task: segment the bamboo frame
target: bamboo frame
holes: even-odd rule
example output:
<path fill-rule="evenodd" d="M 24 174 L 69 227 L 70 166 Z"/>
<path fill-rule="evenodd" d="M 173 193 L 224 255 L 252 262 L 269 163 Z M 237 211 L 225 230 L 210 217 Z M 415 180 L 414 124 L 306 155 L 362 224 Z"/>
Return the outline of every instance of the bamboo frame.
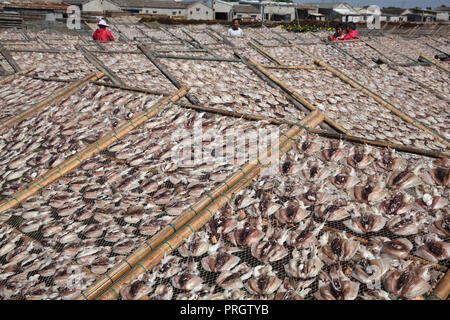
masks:
<path fill-rule="evenodd" d="M 448 270 L 445 275 L 443 279 L 440 280 L 440 281 L 435 288 L 432 294 L 427 297 L 427 299 L 432 300 L 446 300 L 448 297 L 450 293 L 450 270 Z"/>
<path fill-rule="evenodd" d="M 215 188 L 215 197 L 211 196 L 196 203 L 204 209 L 198 210 L 188 210 L 182 213 L 170 227 L 166 227 L 150 239 L 150 243 L 155 237 L 159 239 L 156 246 L 151 246 L 148 242 L 136 250 L 130 257 L 125 260 L 128 262 L 119 264 L 116 268 L 119 273 L 114 270 L 107 275 L 109 286 L 104 284 L 97 283 L 82 294 L 78 300 L 99 298 L 101 300 L 117 298 L 117 292 L 124 286 L 135 278 L 155 265 L 164 257 L 164 254 L 169 253 L 184 241 L 184 239 L 204 225 L 218 209 L 225 205 L 232 195 L 236 193 L 249 183 L 260 171 L 263 165 L 261 160 L 280 155 L 276 153 L 272 154 L 273 147 L 268 149 L 264 156 L 259 157 L 256 161 L 251 162 L 229 177 L 224 183 L 226 186 Z M 276 147 L 284 153 L 288 150 L 286 146 L 292 147 L 294 136 L 298 137 L 306 131 L 295 125 L 287 132 L 285 136 L 281 137 Z M 323 121 L 323 113 L 319 112 L 313 112 L 308 117 L 301 121 L 302 125 L 314 127 Z M 137 260 L 138 255 L 143 257 Z M 203 202 L 207 202 L 206 206 Z"/>
<path fill-rule="evenodd" d="M 27 117 L 31 116 L 35 114 L 41 110 L 52 104 L 60 101 L 67 96 L 79 90 L 79 88 L 87 82 L 93 79 L 97 80 L 103 77 L 105 75 L 102 73 L 98 74 L 92 73 L 86 77 L 60 90 L 54 94 L 40 102 L 36 105 L 16 115 L 9 118 L 5 121 L 0 124 L 0 130 L 5 128 L 10 127 Z"/>
<path fill-rule="evenodd" d="M 444 138 L 439 134 L 418 122 L 414 119 L 410 117 L 382 98 L 342 73 L 335 68 L 330 66 L 325 62 L 321 60 L 315 60 L 314 62 L 318 65 L 324 67 L 338 77 L 344 82 L 359 90 L 372 98 L 376 101 L 381 105 L 405 121 L 430 134 L 434 136 L 438 141 L 447 145 L 447 147 L 450 147 L 450 143 Z"/>
<path fill-rule="evenodd" d="M 274 62 L 278 65 L 283 65 L 283 63 L 279 60 L 271 55 L 259 46 L 253 42 L 248 42 L 249 45 L 255 49 L 261 54 L 268 59 Z"/>
<path fill-rule="evenodd" d="M 182 87 L 181 83 L 176 80 L 169 72 L 166 68 L 159 63 L 152 55 L 151 52 L 145 45 L 139 44 L 137 47 L 164 76 L 177 88 L 181 88 Z M 195 104 L 199 104 L 199 102 L 196 98 L 189 94 L 186 94 L 186 97 L 190 103 Z"/>
<path fill-rule="evenodd" d="M 325 68 L 321 67 L 310 66 L 294 65 L 265 65 L 261 64 L 261 66 L 267 69 L 278 69 L 297 70 L 325 70 Z"/>
<path fill-rule="evenodd" d="M 245 57 L 252 65 L 286 92 L 293 98 L 311 111 L 320 111 L 320 110 L 299 94 L 293 89 L 286 84 L 273 74 L 263 67 L 257 62 L 253 59 L 249 57 Z M 347 135 L 354 135 L 349 131 L 344 128 L 326 115 L 324 122 L 325 122 L 339 132 L 344 133 Z"/>
<path fill-rule="evenodd" d="M 359 137 L 325 131 L 326 130 L 308 128 L 307 131 L 329 139 L 336 139 L 360 144 L 364 144 L 393 149 L 403 152 L 429 157 L 442 159 L 445 158 L 450 158 L 450 154 L 436 151 L 411 147 L 386 141 L 372 140 Z M 248 114 L 225 110 L 187 104 L 177 103 L 178 106 L 189 109 L 228 116 L 240 119 L 244 119 L 254 121 L 267 121 L 275 125 L 287 124 L 292 126 L 297 124 L 295 122 L 283 119 L 273 118 L 251 114 Z"/>
<path fill-rule="evenodd" d="M 136 92 L 149 94 L 166 96 L 171 95 L 165 92 L 147 89 L 129 86 L 125 86 L 117 85 L 100 81 L 91 81 L 89 82 L 96 85 L 103 86 L 113 88 L 121 89 L 123 90 Z"/>
<path fill-rule="evenodd" d="M 22 69 L 14 59 L 11 55 L 7 49 L 0 44 L 0 52 L 10 65 L 12 67 L 15 72 L 21 72 L 22 70 Z"/>
<path fill-rule="evenodd" d="M 446 67 L 435 61 L 427 57 L 422 54 L 419 57 L 419 59 L 422 59 L 433 65 L 442 70 L 448 73 L 450 73 L 450 70 L 446 68 Z"/>
<path fill-rule="evenodd" d="M 29 68 L 20 72 L 12 74 L 8 76 L 7 76 L 0 80 L 0 86 L 6 84 L 10 82 L 16 78 L 23 75 L 26 75 L 31 72 L 35 70 L 36 68 L 37 67 L 32 67 L 30 68 Z"/>
<path fill-rule="evenodd" d="M 87 60 L 95 66 L 106 75 L 109 77 L 114 84 L 124 86 L 125 84 L 112 70 L 107 67 L 96 57 L 86 49 L 79 45 L 75 46 L 81 51 Z"/>
<path fill-rule="evenodd" d="M 78 79 L 62 79 L 54 77 L 52 77 L 46 78 L 37 76 L 29 75 L 25 75 L 28 77 L 33 79 L 38 80 L 49 82 L 58 82 L 73 83 L 79 81 Z"/>
<path fill-rule="evenodd" d="M 165 107 L 168 103 L 177 101 L 183 97 L 188 91 L 190 87 L 183 87 L 170 96 L 162 99 L 144 111 L 136 115 L 130 120 L 128 120 L 116 128 L 107 133 L 98 140 L 74 155 L 68 158 L 60 164 L 34 180 L 22 189 L 17 192 L 8 199 L 0 202 L 0 213 L 15 207 L 32 195 L 38 192 L 46 186 L 57 180 L 64 175 L 81 165 L 83 161 L 99 153 L 114 143 L 122 138 L 137 127 L 160 112 L 162 107 Z"/>

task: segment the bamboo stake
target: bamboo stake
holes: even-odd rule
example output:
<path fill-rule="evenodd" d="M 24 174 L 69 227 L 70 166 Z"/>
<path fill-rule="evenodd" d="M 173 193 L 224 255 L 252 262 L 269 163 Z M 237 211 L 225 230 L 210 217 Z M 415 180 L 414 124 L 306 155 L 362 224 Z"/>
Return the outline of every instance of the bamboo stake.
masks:
<path fill-rule="evenodd" d="M 79 90 L 79 88 L 87 82 L 93 79 L 96 80 L 101 78 L 105 75 L 102 73 L 98 74 L 92 73 L 83 79 L 74 83 L 60 90 L 53 95 L 45 99 L 36 105 L 22 112 L 15 116 L 9 118 L 5 121 L 0 124 L 0 130 L 11 126 L 25 118 L 35 114 L 46 107 L 50 105 L 60 101 L 67 96 Z"/>
<path fill-rule="evenodd" d="M 419 59 L 422 59 L 433 65 L 442 70 L 448 73 L 450 73 L 450 70 L 448 69 L 444 66 L 439 63 L 438 63 L 427 57 L 422 54 L 419 57 Z"/>
<path fill-rule="evenodd" d="M 273 147 L 268 149 L 265 155 L 250 163 L 243 168 L 242 171 L 251 166 L 246 175 L 236 180 L 233 185 L 217 197 L 204 209 L 194 215 L 191 214 L 187 220 L 176 232 L 172 231 L 160 245 L 146 254 L 117 280 L 111 283 L 107 291 L 96 293 L 100 300 L 110 300 L 118 298 L 118 292 L 141 274 L 148 271 L 160 261 L 165 255 L 173 251 L 190 235 L 207 223 L 219 209 L 225 205 L 230 199 L 235 194 L 250 184 L 253 179 L 258 175 L 263 167 L 263 163 L 269 158 L 266 163 L 270 165 L 270 158 L 278 157 L 282 154 L 272 153 Z M 281 137 L 275 147 L 282 152 L 287 152 L 293 145 L 293 141 L 306 131 L 295 125 L 287 132 L 285 136 Z M 313 112 L 308 117 L 301 121 L 302 125 L 314 127 L 323 121 L 323 113 L 319 112 Z"/>
<path fill-rule="evenodd" d="M 271 55 L 263 49 L 256 44 L 252 42 L 248 42 L 248 44 L 254 48 L 261 54 L 265 57 L 274 62 L 278 65 L 283 65 L 283 63 L 279 60 Z"/>
<path fill-rule="evenodd" d="M 318 129 L 313 129 L 309 128 L 307 131 L 326 138 L 335 139 L 351 142 L 370 145 L 398 150 L 398 151 L 435 158 L 450 158 L 450 154 L 425 149 L 421 149 L 393 143 L 386 141 L 372 140 L 354 136 L 330 132 Z M 267 121 L 275 125 L 287 124 L 290 125 L 296 125 L 296 123 L 288 120 L 268 117 L 258 115 L 248 114 L 225 110 L 193 105 L 180 103 L 176 103 L 179 107 L 185 108 L 227 116 L 254 121 Z"/>
<path fill-rule="evenodd" d="M 168 96 L 169 94 L 165 92 L 147 89 L 129 86 L 122 86 L 104 82 L 100 81 L 91 81 L 89 82 L 96 85 L 103 86 L 112 88 L 116 88 L 128 91 L 138 92 L 143 93 L 157 95 Z"/>
<path fill-rule="evenodd" d="M 428 128 L 407 115 L 388 102 L 350 78 L 321 60 L 315 60 L 314 62 L 318 65 L 324 67 L 338 77 L 344 82 L 347 83 L 372 98 L 384 107 L 405 121 L 430 134 L 434 136 L 438 141 L 443 143 L 450 147 L 450 143 L 446 139 L 442 137 L 436 132 Z"/>
<path fill-rule="evenodd" d="M 152 55 L 149 49 L 145 46 L 141 44 L 140 43 L 137 47 L 151 62 L 174 86 L 178 89 L 182 87 L 181 83 L 176 80 L 169 72 L 169 71 L 164 68 Z M 197 98 L 196 98 L 189 94 L 186 94 L 186 97 L 191 104 L 200 104 Z"/>
<path fill-rule="evenodd" d="M 256 68 L 275 83 L 286 92 L 293 97 L 293 98 L 311 111 L 318 111 L 320 110 L 299 94 L 293 89 L 263 67 L 257 62 L 251 58 L 248 57 L 247 60 Z M 344 133 L 348 135 L 354 135 L 349 131 L 344 128 L 337 123 L 326 115 L 324 122 L 325 122 L 332 127 L 338 131 Z"/>
<path fill-rule="evenodd" d="M 17 73 L 15 73 L 11 75 L 7 76 L 0 80 L 0 85 L 2 85 L 6 84 L 10 82 L 16 78 L 22 75 L 25 75 L 35 70 L 36 68 L 37 67 L 32 67 L 30 68 Z"/>
<path fill-rule="evenodd" d="M 88 61 L 94 65 L 106 75 L 109 77 L 114 84 L 124 86 L 125 84 L 114 72 L 103 64 L 100 60 L 87 50 L 80 45 L 76 45 L 77 48 L 82 51 L 83 55 L 85 56 Z"/>
<path fill-rule="evenodd" d="M 69 172 L 81 165 L 83 161 L 97 154 L 125 136 L 127 134 L 146 121 L 160 112 L 162 107 L 165 107 L 168 103 L 177 101 L 185 95 L 189 89 L 188 87 L 183 87 L 170 96 L 162 99 L 144 111 L 139 113 L 130 120 L 125 121 L 123 124 L 107 133 L 101 138 L 74 155 L 68 158 L 60 164 L 47 172 L 30 183 L 21 190 L 10 196 L 10 199 L 0 202 L 0 213 L 18 205 L 32 195 L 38 192 L 45 187 Z"/>
<path fill-rule="evenodd" d="M 427 299 L 434 300 L 446 300 L 448 297 L 450 293 L 450 270 L 447 270 L 447 271 L 443 279 L 439 282 L 431 295 L 427 297 Z"/>

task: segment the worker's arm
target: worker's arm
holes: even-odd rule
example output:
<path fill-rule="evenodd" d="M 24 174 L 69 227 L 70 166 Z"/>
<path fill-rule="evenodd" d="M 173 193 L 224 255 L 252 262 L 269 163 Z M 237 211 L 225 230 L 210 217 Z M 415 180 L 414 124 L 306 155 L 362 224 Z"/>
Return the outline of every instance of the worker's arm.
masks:
<path fill-rule="evenodd" d="M 111 32 L 109 32 L 109 40 L 111 41 L 115 41 L 115 40 Z"/>

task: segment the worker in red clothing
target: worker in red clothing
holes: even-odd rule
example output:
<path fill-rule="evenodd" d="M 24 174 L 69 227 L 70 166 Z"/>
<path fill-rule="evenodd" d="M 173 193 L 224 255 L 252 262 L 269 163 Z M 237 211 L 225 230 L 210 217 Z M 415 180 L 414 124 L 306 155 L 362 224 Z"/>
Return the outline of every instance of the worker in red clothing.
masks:
<path fill-rule="evenodd" d="M 93 39 L 97 41 L 113 41 L 115 40 L 112 34 L 109 30 L 106 29 L 106 27 L 110 27 L 109 26 L 104 19 L 101 19 L 98 24 L 98 27 L 93 34 Z"/>
<path fill-rule="evenodd" d="M 352 22 L 350 22 L 346 24 L 346 32 L 347 32 L 342 40 L 356 40 L 360 38 L 360 36 L 358 30 L 356 30 L 356 24 Z"/>

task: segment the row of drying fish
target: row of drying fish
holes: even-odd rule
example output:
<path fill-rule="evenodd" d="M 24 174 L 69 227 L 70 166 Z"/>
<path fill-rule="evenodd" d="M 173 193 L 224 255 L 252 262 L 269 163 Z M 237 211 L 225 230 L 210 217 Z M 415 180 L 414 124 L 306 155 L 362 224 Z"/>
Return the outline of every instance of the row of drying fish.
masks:
<path fill-rule="evenodd" d="M 360 296 L 366 299 L 388 299 L 413 298 L 427 293 L 431 287 L 429 280 L 437 274 L 429 267 L 407 258 L 412 245 L 406 238 L 392 240 L 382 237 L 373 237 L 368 244 L 364 245 L 342 233 L 324 232 L 318 241 L 316 238 L 323 224 L 303 236 L 308 239 L 302 247 L 293 249 L 292 254 L 283 244 L 286 238 L 284 230 L 276 230 L 269 236 L 263 233 L 262 224 L 253 225 L 247 222 L 245 227 L 223 232 L 235 241 L 227 244 L 220 241 L 215 245 L 211 245 L 208 233 L 202 231 L 188 238 L 183 245 L 178 248 L 178 252 L 182 257 L 171 255 L 165 257 L 151 272 L 141 276 L 120 291 L 122 299 L 140 299 L 146 295 L 151 299 L 283 299 L 302 299 L 311 294 L 316 298 L 322 300 L 352 300 Z M 441 259 L 448 259 L 450 252 L 450 244 L 431 236 L 422 241 L 417 254 L 425 257 L 436 256 Z M 251 254 L 262 265 L 252 266 L 235 254 L 244 250 L 249 245 Z M 290 257 L 283 266 L 283 272 L 273 270 L 270 263 Z M 359 292 L 360 284 L 368 285 L 372 290 Z M 309 288 L 314 282 L 318 291 L 312 292 L 313 288 Z M 182 292 L 174 297 L 174 288 Z M 344 273 L 339 265 L 347 265 Z M 283 282 L 280 277 L 284 272 L 286 276 Z M 332 265 L 327 273 L 325 265 Z M 201 276 L 201 270 L 210 274 Z M 208 227 L 215 224 L 211 222 Z"/>
<path fill-rule="evenodd" d="M 107 160 L 102 156 L 97 156 L 84 162 L 77 171 L 68 174 L 60 179 L 58 184 L 53 184 L 43 190 L 41 194 L 31 197 L 18 208 L 8 211 L 1 216 L 3 221 L 9 220 L 17 229 L 37 239 L 47 247 L 60 247 L 62 254 L 69 256 L 78 264 L 87 268 L 92 274 L 102 274 L 116 264 L 149 237 L 153 235 L 199 198 L 201 194 L 225 179 L 236 167 L 224 163 L 206 162 L 199 165 L 186 165 L 170 158 L 172 146 L 178 142 L 169 135 L 176 127 L 183 126 L 190 130 L 199 122 L 207 136 L 213 137 L 222 134 L 232 127 L 244 130 L 256 124 L 243 121 L 236 123 L 235 119 L 191 112 L 175 108 L 169 108 L 159 116 L 151 119 L 139 129 L 132 132 L 119 142 L 110 146 L 108 151 L 114 158 L 128 164 L 122 165 Z M 13 252 L 24 250 L 19 246 L 9 244 Z M 9 263 L 14 253 L 3 257 Z M 19 270 L 26 275 L 29 270 Z M 211 140 L 204 143 L 211 144 Z"/>
<path fill-rule="evenodd" d="M 14 79 L 9 83 L 0 87 L 0 102 L 2 106 L 0 121 L 5 120 L 10 117 L 16 115 L 41 101 L 67 85 L 66 83 L 56 82 L 46 82 L 34 79 L 30 77 L 20 76 Z"/>
<path fill-rule="evenodd" d="M 191 87 L 190 94 L 196 97 L 202 105 L 233 111 L 256 114 L 260 114 L 265 116 L 290 119 L 295 121 L 305 116 L 304 112 L 297 109 L 286 98 L 284 93 L 279 89 L 271 87 L 262 80 L 243 64 L 233 63 L 223 63 L 204 61 L 183 61 L 168 59 L 160 59 L 170 72 L 181 82 Z"/>
<path fill-rule="evenodd" d="M 31 75 L 35 75 L 46 78 L 55 77 L 66 80 L 67 79 L 81 79 L 93 72 L 97 71 L 96 67 L 87 61 L 81 52 L 57 53 L 25 52 L 11 52 L 12 57 L 15 59 L 21 68 L 26 69 L 33 67 L 37 68 L 29 74 Z"/>
<path fill-rule="evenodd" d="M 435 140 L 432 135 L 419 130 L 414 126 L 406 122 L 393 114 L 370 97 L 344 83 L 329 73 L 325 76 L 324 71 L 316 70 L 304 70 L 286 71 L 275 70 L 274 72 L 277 76 L 282 77 L 287 84 L 292 87 L 317 107 L 327 112 L 331 118 L 348 130 L 369 139 L 388 141 L 408 145 L 412 145 L 420 148 L 435 149 L 441 150 L 446 148 L 446 145 Z"/>
<path fill-rule="evenodd" d="M 103 61 L 106 66 L 108 67 L 129 86 L 133 86 L 141 88 L 146 88 L 163 92 L 169 92 L 177 90 L 143 54 L 96 54 L 99 59 Z"/>
<path fill-rule="evenodd" d="M 60 102 L 46 108 L 33 117 L 24 119 L 10 128 L 4 129 L 0 141 L 1 148 L 0 155 L 0 174 L 2 178 L 0 188 L 6 196 L 12 194 L 25 185 L 51 168 L 63 162 L 66 158 L 83 149 L 87 144 L 95 141 L 107 132 L 129 119 L 135 114 L 149 107 L 157 101 L 159 97 L 141 94 L 87 84 L 80 89 L 77 93 L 66 98 Z"/>
<path fill-rule="evenodd" d="M 85 273 L 80 266 L 72 263 L 72 257 L 67 251 L 60 253 L 53 249 L 44 246 L 37 241 L 33 240 L 13 231 L 9 226 L 0 226 L 0 256 L 2 260 L 2 264 L 0 267 L 0 299 L 26 298 L 27 299 L 73 299 L 79 295 L 81 291 L 90 286 L 95 280 L 95 275 Z"/>
<path fill-rule="evenodd" d="M 391 299 L 412 298 L 427 293 L 439 273 L 430 268 L 435 263 L 444 263 L 450 257 L 450 217 L 448 213 L 448 194 L 449 172 L 448 163 L 427 160 L 417 173 L 423 178 L 424 190 L 435 188 L 436 195 L 424 194 L 415 201 L 410 193 L 421 179 L 402 168 L 418 164 L 424 160 L 378 150 L 371 154 L 368 148 L 357 148 L 346 145 L 328 145 L 327 140 L 309 136 L 304 139 L 281 161 L 282 176 L 261 178 L 254 187 L 241 191 L 200 231 L 190 236 L 177 250 L 177 255 L 166 256 L 151 272 L 143 275 L 121 290 L 121 299 L 140 299 L 146 296 L 151 299 L 303 299 L 312 295 L 318 299 L 334 300 L 367 299 Z M 390 176 L 385 190 L 368 185 L 354 187 L 355 202 L 350 200 L 334 177 L 327 181 L 327 176 L 335 174 L 330 169 L 335 162 L 346 163 L 356 171 L 362 180 L 369 167 L 377 168 L 377 176 Z M 326 222 L 343 220 L 350 233 L 369 233 L 368 243 L 362 242 L 344 232 L 326 232 Z M 360 215 L 354 212 L 358 202 L 380 203 L 381 212 L 375 213 L 371 207 L 361 206 Z M 310 186 L 302 179 L 291 184 L 291 175 L 307 178 L 319 177 Z M 307 167 L 293 160 L 296 154 L 304 154 Z M 389 230 L 396 236 L 392 240 L 375 232 Z M 420 264 L 410 256 L 417 256 L 429 261 L 430 266 Z M 333 204 L 327 201 L 338 187 L 338 198 Z M 282 269 L 273 270 L 276 261 L 283 261 Z M 325 165 L 321 168 L 314 166 L 320 156 Z M 314 188 L 322 179 L 326 182 L 318 192 Z M 359 290 L 361 285 L 374 285 L 373 289 Z M 391 193 L 394 197 L 383 200 L 384 193 Z M 348 205 L 355 205 L 348 214 L 344 208 Z M 250 255 L 257 261 L 256 265 L 250 264 Z"/>

